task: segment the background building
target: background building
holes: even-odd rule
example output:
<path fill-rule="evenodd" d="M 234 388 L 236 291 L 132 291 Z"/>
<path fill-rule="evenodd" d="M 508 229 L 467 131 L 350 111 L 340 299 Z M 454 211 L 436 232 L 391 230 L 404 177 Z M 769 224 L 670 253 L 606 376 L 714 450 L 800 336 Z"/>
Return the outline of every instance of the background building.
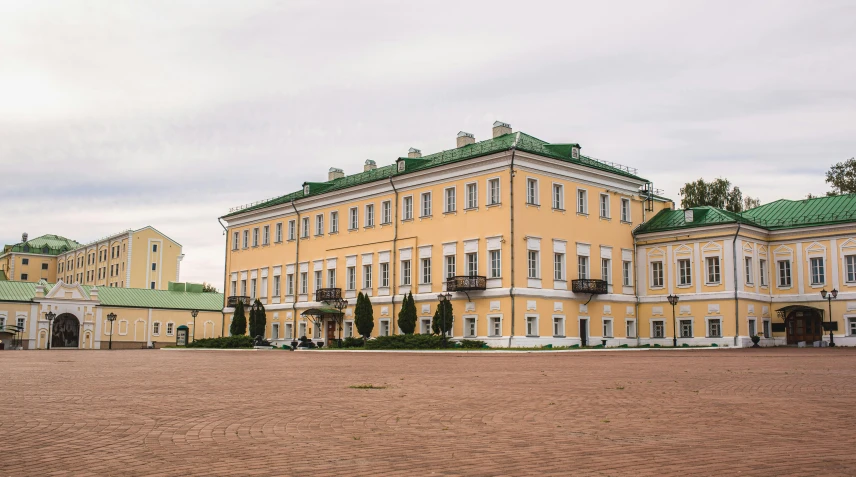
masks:
<path fill-rule="evenodd" d="M 184 256 L 181 245 L 151 226 L 147 226 L 136 230 L 128 230 L 85 244 L 56 235 L 45 235 L 29 240 L 25 232 L 19 244 L 6 245 L 0 258 L 0 273 L 8 280 L 34 283 L 43 280 L 53 284 L 58 281 L 103 287 L 167 289 L 169 281 L 180 281 L 180 263 Z"/>

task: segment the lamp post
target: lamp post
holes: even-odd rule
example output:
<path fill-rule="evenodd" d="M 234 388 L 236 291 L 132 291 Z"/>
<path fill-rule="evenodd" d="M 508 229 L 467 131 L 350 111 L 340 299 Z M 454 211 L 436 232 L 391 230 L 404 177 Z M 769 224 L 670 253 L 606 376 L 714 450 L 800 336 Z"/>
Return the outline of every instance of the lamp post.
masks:
<path fill-rule="evenodd" d="M 832 312 L 831 303 L 832 299 L 837 298 L 838 290 L 834 288 L 831 292 L 827 292 L 825 288 L 821 290 L 821 294 L 822 298 L 827 299 L 829 308 L 829 326 L 830 342 L 829 347 L 834 347 L 835 346 L 833 334 L 833 329 Z"/>
<path fill-rule="evenodd" d="M 450 301 L 451 299 L 451 293 L 442 294 L 438 294 L 438 299 L 440 303 L 441 311 L 441 319 L 442 343 L 442 347 L 445 348 L 446 346 L 446 331 L 445 327 L 446 323 L 445 314 L 445 308 L 446 310 L 445 302 Z"/>
<path fill-rule="evenodd" d="M 199 311 L 194 309 L 194 310 L 191 311 L 191 313 L 193 320 L 193 327 L 191 339 L 192 338 L 196 339 L 195 338 L 195 321 Z M 193 340 L 194 339 L 190 340 L 193 341 Z"/>
<path fill-rule="evenodd" d="M 116 319 L 117 318 L 116 314 L 112 312 L 107 315 L 107 318 L 110 323 L 110 335 L 109 339 L 108 350 L 112 350 L 112 345 L 113 327 L 113 323 Z"/>
<path fill-rule="evenodd" d="M 667 298 L 672 307 L 673 315 L 673 328 L 674 332 L 673 341 L 673 346 L 677 348 L 677 338 L 678 332 L 676 320 L 675 307 L 679 300 L 679 297 L 676 295 L 669 295 Z"/>
<path fill-rule="evenodd" d="M 50 311 L 46 312 L 45 316 L 49 323 L 49 330 L 47 340 L 47 350 L 51 350 L 52 332 L 52 323 L 56 316 L 55 312 Z"/>

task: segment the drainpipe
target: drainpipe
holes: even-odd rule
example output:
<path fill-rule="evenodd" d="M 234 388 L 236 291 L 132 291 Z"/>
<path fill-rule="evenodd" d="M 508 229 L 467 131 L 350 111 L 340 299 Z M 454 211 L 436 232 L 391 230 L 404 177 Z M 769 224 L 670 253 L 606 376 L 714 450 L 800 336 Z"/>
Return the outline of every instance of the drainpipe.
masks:
<path fill-rule="evenodd" d="M 637 347 L 641 346 L 640 329 L 640 318 L 639 316 L 640 302 L 638 286 L 637 259 L 637 239 L 634 229 L 633 236 L 633 247 L 632 268 L 634 288 L 635 302 L 636 337 Z M 643 218 L 644 216 L 644 205 L 643 203 Z"/>
<path fill-rule="evenodd" d="M 734 287 L 735 313 L 735 332 L 734 345 L 737 346 L 739 337 L 739 308 L 738 285 L 738 270 L 737 261 L 736 240 L 739 234 L 742 224 L 739 223 L 733 239 L 732 246 L 733 251 Z"/>
<path fill-rule="evenodd" d="M 227 275 L 228 271 L 227 264 L 229 248 L 228 245 L 228 231 L 226 227 L 222 224 L 222 218 L 218 218 L 218 222 L 224 230 L 224 233 L 227 237 L 227 242 L 225 247 L 224 256 L 224 298 L 226 295 L 226 283 L 228 282 Z M 225 329 L 225 314 L 223 314 L 221 322 L 221 337 L 224 337 Z M 226 304 L 224 303 L 224 309 Z M 195 334 L 195 328 L 194 330 L 194 336 Z"/>
<path fill-rule="evenodd" d="M 392 335 L 396 334 L 397 321 L 395 312 L 396 280 L 396 271 L 397 267 L 396 256 L 397 250 L 398 216 L 398 192 L 393 182 L 393 177 L 391 175 L 389 181 L 394 193 L 395 212 L 393 216 L 394 226 L 394 231 L 391 260 L 390 264 L 391 268 L 391 282 L 390 286 L 391 306 L 392 310 L 391 314 L 392 328 Z"/>
<path fill-rule="evenodd" d="M 301 224 L 300 217 L 300 213 L 297 208 L 294 199 L 292 199 L 291 204 L 296 214 L 296 224 L 295 229 L 296 235 L 295 239 L 296 243 L 294 276 L 292 284 L 294 286 L 294 290 L 292 306 L 293 318 L 292 341 L 296 341 L 296 335 L 298 332 L 298 328 L 296 308 L 296 303 L 299 272 L 299 246 L 301 234 L 300 228 Z"/>
<path fill-rule="evenodd" d="M 515 174 L 514 167 L 514 161 L 516 149 L 520 136 L 520 132 L 516 132 L 514 141 L 511 146 L 512 153 L 510 167 L 510 243 L 511 265 L 511 283 L 509 293 L 511 301 L 511 330 L 508 342 L 509 349 L 512 343 L 512 339 L 515 329 L 515 299 L 514 295 L 515 277 L 515 246 L 514 223 L 514 178 Z"/>

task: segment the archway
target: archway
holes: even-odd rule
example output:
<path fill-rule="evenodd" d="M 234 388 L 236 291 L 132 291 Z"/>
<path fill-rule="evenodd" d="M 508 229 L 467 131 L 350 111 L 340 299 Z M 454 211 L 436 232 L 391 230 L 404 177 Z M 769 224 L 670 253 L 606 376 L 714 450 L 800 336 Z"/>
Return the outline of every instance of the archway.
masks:
<path fill-rule="evenodd" d="M 787 344 L 797 344 L 801 342 L 811 343 L 815 341 L 819 341 L 823 339 L 822 321 L 823 319 L 822 311 L 812 307 L 800 305 L 793 305 L 777 310 L 785 323 L 786 328 Z"/>
<path fill-rule="evenodd" d="M 63 313 L 54 319 L 51 340 L 51 348 L 79 348 L 80 321 L 72 314 L 68 313 Z"/>

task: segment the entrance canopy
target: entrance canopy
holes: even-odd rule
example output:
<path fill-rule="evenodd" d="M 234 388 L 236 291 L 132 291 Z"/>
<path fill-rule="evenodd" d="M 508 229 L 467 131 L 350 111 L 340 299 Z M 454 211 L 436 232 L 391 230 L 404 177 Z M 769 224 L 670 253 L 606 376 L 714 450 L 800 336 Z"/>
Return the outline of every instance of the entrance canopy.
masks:
<path fill-rule="evenodd" d="M 344 314 L 340 310 L 330 307 L 320 307 L 316 308 L 312 308 L 308 309 L 301 313 L 301 316 L 322 317 L 332 317 L 336 318 L 341 316 Z"/>
<path fill-rule="evenodd" d="M 817 314 L 822 317 L 823 315 L 823 310 L 818 308 L 802 305 L 789 305 L 777 310 L 776 311 L 779 317 L 784 320 L 791 316 L 796 312 L 802 312 L 806 314 Z"/>

